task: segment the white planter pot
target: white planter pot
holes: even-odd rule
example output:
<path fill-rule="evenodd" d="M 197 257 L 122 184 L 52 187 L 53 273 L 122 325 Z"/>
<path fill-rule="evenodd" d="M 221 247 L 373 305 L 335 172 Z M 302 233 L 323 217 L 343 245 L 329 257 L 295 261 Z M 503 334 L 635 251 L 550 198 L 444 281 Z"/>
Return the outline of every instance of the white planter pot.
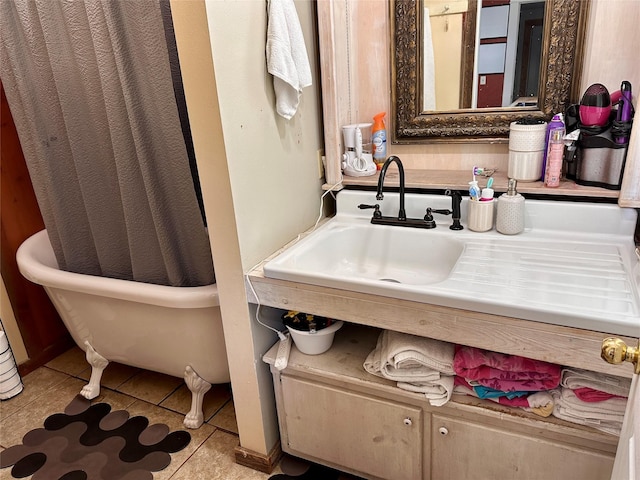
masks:
<path fill-rule="evenodd" d="M 335 332 L 339 330 L 343 325 L 343 321 L 336 321 L 329 326 L 314 333 L 312 333 L 305 331 L 296 330 L 287 326 L 288 329 L 295 344 L 299 351 L 308 355 L 316 355 L 326 352 L 331 346 L 334 338 Z"/>

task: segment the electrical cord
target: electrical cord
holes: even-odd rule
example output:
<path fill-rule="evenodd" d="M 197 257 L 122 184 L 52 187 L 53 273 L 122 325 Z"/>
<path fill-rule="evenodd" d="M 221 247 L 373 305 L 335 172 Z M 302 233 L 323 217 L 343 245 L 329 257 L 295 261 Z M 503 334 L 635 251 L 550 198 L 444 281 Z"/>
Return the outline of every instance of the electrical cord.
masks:
<path fill-rule="evenodd" d="M 277 329 L 266 324 L 261 320 L 260 315 L 261 304 L 258 296 L 252 284 L 249 273 L 259 266 L 262 262 L 261 260 L 251 268 L 245 276 L 246 280 L 253 295 L 256 300 L 256 306 L 257 305 L 255 317 L 257 323 L 266 328 L 271 330 L 278 335 L 279 339 L 283 342 L 286 342 L 288 338 L 287 334 Z M 293 244 L 297 243 L 300 240 L 314 231 L 323 217 L 324 201 L 325 196 L 331 193 L 334 198 L 333 191 L 335 187 L 341 185 L 342 181 L 342 174 L 340 181 L 330 187 L 322 195 L 320 201 L 319 215 L 313 227 L 308 233 L 299 233 Z"/>

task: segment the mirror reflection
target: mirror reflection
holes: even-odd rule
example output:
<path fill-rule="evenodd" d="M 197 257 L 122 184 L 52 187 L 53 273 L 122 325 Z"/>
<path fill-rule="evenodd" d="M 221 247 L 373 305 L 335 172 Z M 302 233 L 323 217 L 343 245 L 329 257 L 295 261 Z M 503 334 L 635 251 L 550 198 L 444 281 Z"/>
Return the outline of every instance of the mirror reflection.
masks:
<path fill-rule="evenodd" d="M 426 1 L 434 2 L 434 6 L 454 8 L 444 0 L 392 0 L 392 95 L 393 119 L 391 137 L 393 143 L 472 141 L 501 141 L 508 136 L 510 123 L 525 118 L 548 120 L 552 114 L 564 111 L 572 97 L 576 99 L 582 61 L 583 43 L 590 0 L 544 0 L 544 10 L 542 46 L 531 48 L 531 39 L 536 34 L 523 35 L 522 45 L 529 43 L 529 59 L 537 59 L 537 63 L 524 61 L 527 56 L 522 56 L 521 67 L 513 69 L 513 80 L 506 80 L 508 64 L 515 63 L 506 58 L 508 48 L 504 45 L 505 57 L 499 63 L 504 63 L 504 71 L 497 72 L 488 68 L 479 73 L 479 54 L 481 47 L 491 46 L 495 43 L 480 43 L 480 22 L 484 12 L 479 15 L 477 11 L 501 6 L 492 1 L 490 8 L 487 0 L 465 0 L 459 8 L 477 15 L 464 15 L 460 34 L 462 39 L 456 52 L 460 59 L 448 62 L 459 64 L 458 82 L 449 79 L 444 90 L 449 94 L 452 90 L 447 85 L 456 84 L 452 91 L 457 92 L 460 108 L 432 105 L 428 111 L 424 106 L 424 9 Z M 478 106 L 482 91 L 491 81 L 490 75 L 502 75 L 502 86 L 495 89 L 496 107 L 471 108 L 473 101 Z M 487 34 L 486 39 L 508 40 L 508 23 L 506 32 Z M 525 5 L 521 0 L 511 0 L 508 6 L 511 11 L 511 4 Z M 441 29 L 453 28 L 450 19 L 448 27 L 445 18 Z M 537 94 L 533 96 L 534 85 L 537 78 Z M 516 84 L 525 86 L 523 90 L 515 89 Z M 505 84 L 509 88 L 503 100 Z M 433 28 L 430 15 L 429 26 Z M 434 77 L 438 70 L 434 67 Z"/>
<path fill-rule="evenodd" d="M 537 107 L 544 31 L 545 0 L 423 0 L 422 23 L 423 27 L 422 44 L 422 103 L 424 112 L 447 111 L 465 109 Z"/>

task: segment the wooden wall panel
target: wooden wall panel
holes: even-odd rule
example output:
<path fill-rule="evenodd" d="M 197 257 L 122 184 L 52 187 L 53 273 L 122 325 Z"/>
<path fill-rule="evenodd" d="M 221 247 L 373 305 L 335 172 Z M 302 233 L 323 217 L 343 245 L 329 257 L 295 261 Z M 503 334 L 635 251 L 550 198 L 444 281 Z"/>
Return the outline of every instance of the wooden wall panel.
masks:
<path fill-rule="evenodd" d="M 23 375 L 47 362 L 73 345 L 72 339 L 43 288 L 26 280 L 19 272 L 15 257 L 17 249 L 24 240 L 44 227 L 43 222 L 28 173 L 18 136 L 1 83 L 1 104 L 0 119 L 1 123 L 0 150 L 1 191 L 0 204 L 0 268 L 13 309 L 29 358 L 19 369 Z"/>

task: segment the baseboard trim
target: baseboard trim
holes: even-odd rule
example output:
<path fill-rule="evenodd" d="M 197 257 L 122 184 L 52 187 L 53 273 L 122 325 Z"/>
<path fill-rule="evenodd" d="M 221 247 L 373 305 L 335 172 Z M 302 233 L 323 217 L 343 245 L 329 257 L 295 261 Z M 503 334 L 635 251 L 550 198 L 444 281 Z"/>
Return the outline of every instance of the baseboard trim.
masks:
<path fill-rule="evenodd" d="M 276 444 L 268 455 L 261 454 L 244 448 L 238 445 L 234 450 L 236 463 L 253 469 L 259 471 L 270 474 L 276 466 L 282 455 L 282 451 L 280 441 Z"/>

